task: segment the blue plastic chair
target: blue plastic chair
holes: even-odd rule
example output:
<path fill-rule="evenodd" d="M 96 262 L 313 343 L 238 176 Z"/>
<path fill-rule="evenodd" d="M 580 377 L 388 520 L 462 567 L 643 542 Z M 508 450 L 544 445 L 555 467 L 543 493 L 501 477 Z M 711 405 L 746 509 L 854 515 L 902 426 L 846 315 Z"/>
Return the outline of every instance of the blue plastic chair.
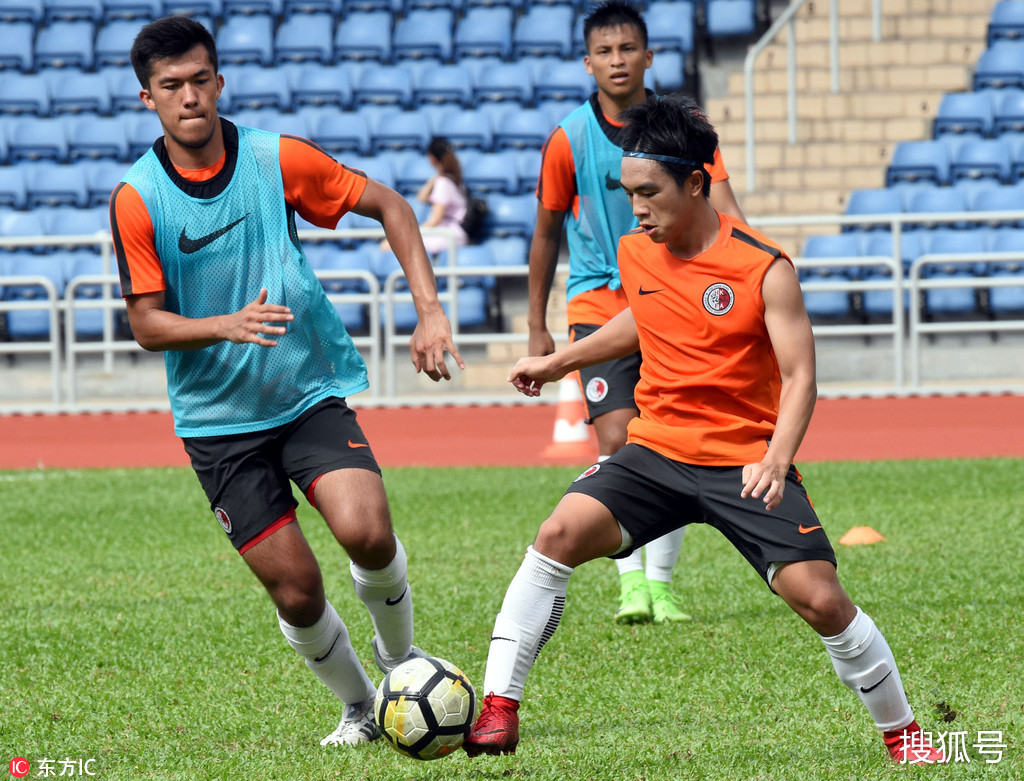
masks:
<path fill-rule="evenodd" d="M 389 105 L 404 108 L 410 107 L 412 102 L 413 86 L 411 72 L 403 65 L 384 65 L 362 69 L 353 92 L 354 102 L 357 106 L 366 104 Z"/>
<path fill-rule="evenodd" d="M 473 193 L 484 195 L 491 193 L 516 194 L 518 190 L 515 166 L 515 152 L 505 152 L 482 153 L 472 150 L 468 150 L 461 154 L 463 177 L 466 184 Z"/>
<path fill-rule="evenodd" d="M 950 177 L 954 181 L 964 178 L 978 179 L 983 178 L 995 179 L 1003 183 L 1011 183 L 1011 156 L 1009 146 L 1001 138 L 973 140 L 961 145 L 950 165 Z"/>
<path fill-rule="evenodd" d="M 533 231 L 536 221 L 536 198 L 531 195 L 500 195 L 496 194 L 488 197 L 488 215 L 485 221 L 485 233 L 490 236 L 513 236 L 532 237 Z"/>
<path fill-rule="evenodd" d="M 137 20 L 119 19 L 105 24 L 98 30 L 94 46 L 95 64 L 97 68 L 130 66 L 130 50 L 136 36 L 141 28 L 147 20 L 135 19 Z"/>
<path fill-rule="evenodd" d="M 51 112 L 50 88 L 48 82 L 39 74 L 24 74 L 17 71 L 0 71 L 0 114 L 31 114 L 39 116 L 48 116 Z"/>
<path fill-rule="evenodd" d="M 343 14 L 343 6 L 341 0 L 283 0 L 283 13 L 286 19 L 298 15 L 326 14 L 334 20 Z M 329 29 L 333 33 L 333 21 Z"/>
<path fill-rule="evenodd" d="M 516 172 L 517 192 L 521 194 L 534 194 L 536 190 L 542 163 L 542 156 L 540 150 L 524 149 L 517 152 L 515 168 Z"/>
<path fill-rule="evenodd" d="M 979 194 L 972 204 L 972 210 L 978 212 L 1020 211 L 1024 205 L 1024 189 L 1014 186 L 1002 186 L 993 188 Z M 986 225 L 993 226 L 1024 227 L 1024 220 L 1009 219 L 1003 220 L 995 220 L 985 221 Z"/>
<path fill-rule="evenodd" d="M 8 123 L 8 135 L 9 157 L 10 161 L 48 159 L 64 163 L 68 157 L 67 137 L 64 122 L 59 118 L 17 117 Z"/>
<path fill-rule="evenodd" d="M 47 278 L 55 285 L 58 298 L 63 295 L 66 282 L 64 264 L 60 258 L 53 259 L 19 252 L 10 254 L 7 258 L 7 273 L 16 276 L 41 276 Z M 7 312 L 7 327 L 8 337 L 14 341 L 40 340 L 50 338 L 51 334 L 50 312 L 41 308 L 21 311 L 16 310 Z M 4 288 L 4 298 L 8 301 L 43 301 L 48 295 L 41 285 L 8 285 Z"/>
<path fill-rule="evenodd" d="M 706 15 L 706 26 L 708 35 L 712 38 L 725 38 L 749 36 L 757 32 L 758 27 L 757 10 L 755 0 L 707 0 Z"/>
<path fill-rule="evenodd" d="M 463 110 L 456 109 L 445 113 L 438 126 L 456 149 L 474 149 L 482 151 L 490 151 L 493 147 L 493 132 L 490 116 L 485 112 L 473 109 Z"/>
<path fill-rule="evenodd" d="M 220 64 L 238 64 L 255 63 L 267 66 L 273 65 L 273 18 L 265 15 L 255 15 L 249 16 L 235 15 L 227 18 L 216 34 L 216 42 Z"/>
<path fill-rule="evenodd" d="M 35 26 L 27 22 L 14 22 L 3 24 L 4 44 L 0 49 L 0 67 L 17 69 L 23 72 L 28 72 L 34 69 L 34 48 Z"/>
<path fill-rule="evenodd" d="M 283 0 L 223 0 L 223 13 L 226 18 L 236 15 L 242 15 L 246 16 L 257 15 L 267 16 L 275 22 L 283 16 L 284 10 Z"/>
<path fill-rule="evenodd" d="M 88 21 L 96 24 L 104 18 L 104 6 L 101 0 L 46 0 L 44 7 L 44 17 L 46 25 L 58 21 Z"/>
<path fill-rule="evenodd" d="M 274 34 L 274 58 L 276 63 L 313 61 L 326 65 L 334 61 L 334 46 L 333 42 L 334 18 L 330 13 L 297 13 L 290 16 L 283 21 Z"/>
<path fill-rule="evenodd" d="M 163 0 L 102 0 L 104 9 L 104 19 L 108 21 L 118 19 L 133 19 L 152 20 L 160 17 L 163 12 Z"/>
<path fill-rule="evenodd" d="M 157 139 L 163 136 L 163 128 L 155 112 L 145 111 L 147 112 L 123 115 L 129 144 L 129 157 L 135 159 L 146 153 Z"/>
<path fill-rule="evenodd" d="M 279 68 L 250 65 L 243 67 L 236 71 L 230 88 L 230 102 L 229 111 L 234 112 L 244 109 L 254 109 L 271 108 L 281 111 L 289 111 L 292 107 L 291 90 L 285 72 Z"/>
<path fill-rule="evenodd" d="M 72 22 L 56 22 L 40 29 L 36 39 L 34 54 L 34 67 L 37 71 L 43 68 L 76 68 L 89 71 L 94 64 L 93 51 L 94 25 L 86 21 L 74 21 Z"/>
<path fill-rule="evenodd" d="M 127 171 L 129 166 L 127 163 L 109 160 L 101 159 L 97 160 L 83 160 L 76 163 L 76 167 L 84 171 L 86 179 L 88 206 L 108 206 L 111 194 Z"/>
<path fill-rule="evenodd" d="M 324 106 L 332 110 L 352 108 L 353 100 L 353 87 L 351 70 L 346 64 L 327 66 L 307 63 L 298 66 L 289 72 L 293 106 L 297 110 L 311 106 Z"/>
<path fill-rule="evenodd" d="M 472 106 L 472 91 L 473 87 L 471 71 L 463 65 L 457 63 L 449 65 L 440 65 L 423 71 L 413 90 L 413 103 L 418 106 L 426 104 L 456 104 L 463 107 Z"/>
<path fill-rule="evenodd" d="M 989 88 L 1024 87 L 1024 40 L 997 40 L 981 55 L 976 66 L 973 85 L 975 90 Z"/>
<path fill-rule="evenodd" d="M 502 237 L 493 237 L 485 239 L 483 244 L 489 248 L 494 266 L 523 266 L 528 264 L 529 240 L 521 236 L 506 236 Z"/>
<path fill-rule="evenodd" d="M 949 173 L 950 157 L 948 148 L 941 140 L 911 141 L 897 143 L 887 171 L 887 185 L 891 186 L 898 182 L 907 182 L 928 181 L 942 185 L 949 183 Z"/>
<path fill-rule="evenodd" d="M 533 76 L 528 66 L 520 62 L 491 64 L 481 70 L 475 82 L 474 97 L 477 103 L 488 102 L 514 101 L 526 106 L 533 105 Z"/>
<path fill-rule="evenodd" d="M 407 149 L 425 152 L 433 131 L 426 114 L 414 110 L 408 111 L 395 110 L 381 114 L 371 126 L 371 148 L 374 153 L 384 150 L 402 150 Z"/>
<path fill-rule="evenodd" d="M 412 9 L 395 24 L 392 40 L 392 53 L 395 60 L 412 59 L 427 59 L 445 63 L 450 62 L 453 55 L 453 14 L 451 10 L 443 8 L 425 9 Z"/>
<path fill-rule="evenodd" d="M 693 3 L 686 0 L 656 0 L 650 3 L 644 16 L 648 28 L 649 46 L 654 52 L 669 51 L 690 52 L 694 50 L 695 30 L 695 9 Z"/>
<path fill-rule="evenodd" d="M 846 216 L 868 216 L 888 214 L 897 214 L 903 211 L 902 199 L 898 190 L 891 188 L 870 188 L 851 191 L 845 211 Z M 884 223 L 866 223 L 855 225 L 845 225 L 843 230 L 889 230 L 889 225 Z"/>
<path fill-rule="evenodd" d="M 931 189 L 923 189 L 913 195 L 908 212 L 923 214 L 954 213 L 959 214 L 965 212 L 967 207 L 963 191 L 952 187 L 939 187 Z M 945 221 L 937 223 L 906 223 L 907 230 L 920 229 L 929 230 L 939 226 L 954 226 L 960 228 L 966 228 L 968 224 L 965 214 L 962 218 L 951 218 Z"/>
<path fill-rule="evenodd" d="M 580 103 L 586 100 L 596 87 L 593 77 L 588 74 L 585 67 L 581 61 L 556 61 L 535 74 L 534 100 L 537 102 L 550 100 Z"/>
<path fill-rule="evenodd" d="M 312 140 L 329 152 L 347 152 L 365 155 L 370 154 L 371 150 L 370 128 L 365 117 L 357 113 L 344 114 L 330 111 L 320 115 L 314 122 L 310 129 Z"/>
<path fill-rule="evenodd" d="M 1024 0 L 999 0 L 991 10 L 986 38 L 988 46 L 992 46 L 996 41 L 1005 39 L 1014 40 L 1024 37 Z"/>
<path fill-rule="evenodd" d="M 541 56 L 550 55 L 563 58 L 572 57 L 572 37 L 573 9 L 567 6 L 528 5 L 526 12 L 515 21 L 512 37 L 513 55 L 518 58 L 525 56 Z"/>
<path fill-rule="evenodd" d="M 66 123 L 69 155 L 69 160 L 76 162 L 83 159 L 97 159 L 102 158 L 123 161 L 129 161 L 129 145 L 124 122 L 118 117 L 99 117 L 83 116 L 68 119 Z"/>
<path fill-rule="evenodd" d="M 996 136 L 1009 132 L 1024 132 L 1024 89 L 1018 88 L 1007 88 L 1000 90 L 994 91 L 993 132 Z"/>
<path fill-rule="evenodd" d="M 943 96 L 933 122 L 933 135 L 937 137 L 945 133 L 973 133 L 983 136 L 991 136 L 993 131 L 994 115 L 993 95 L 991 91 L 950 93 Z"/>
<path fill-rule="evenodd" d="M 382 63 L 390 63 L 392 58 L 392 17 L 388 11 L 373 11 L 371 12 L 354 12 L 347 15 L 337 26 L 334 37 L 335 60 L 375 60 Z"/>
<path fill-rule="evenodd" d="M 0 166 L 0 207 L 23 209 L 27 207 L 27 191 L 24 170 L 24 166 Z"/>
<path fill-rule="evenodd" d="M 37 27 L 43 23 L 45 13 L 43 0 L 0 0 L 0 19 L 4 24 L 26 22 L 33 28 Z"/>
<path fill-rule="evenodd" d="M 413 153 L 396 160 L 395 190 L 409 197 L 413 196 L 427 180 L 437 173 L 430 164 L 425 155 Z"/>
<path fill-rule="evenodd" d="M 531 109 L 527 108 L 516 111 L 512 111 L 506 114 L 503 122 L 494 129 L 494 145 L 496 150 L 533 148 L 539 150 L 544 144 L 552 130 L 548 116 L 545 112 L 535 108 Z"/>
<path fill-rule="evenodd" d="M 85 73 L 77 71 L 51 71 L 50 85 L 51 105 L 54 114 L 76 113 L 87 112 L 92 114 L 107 115 L 111 113 L 112 103 L 107 80 L 101 73 Z"/>
<path fill-rule="evenodd" d="M 655 57 L 649 72 L 653 74 L 657 92 L 662 93 L 676 92 L 684 89 L 687 81 L 687 58 L 692 55 L 687 53 L 668 50 L 664 50 Z"/>
<path fill-rule="evenodd" d="M 456 23 L 453 46 L 454 55 L 457 61 L 469 57 L 496 57 L 507 60 L 512 54 L 513 11 L 511 7 L 505 6 L 486 7 L 480 6 L 468 9 L 464 16 Z"/>

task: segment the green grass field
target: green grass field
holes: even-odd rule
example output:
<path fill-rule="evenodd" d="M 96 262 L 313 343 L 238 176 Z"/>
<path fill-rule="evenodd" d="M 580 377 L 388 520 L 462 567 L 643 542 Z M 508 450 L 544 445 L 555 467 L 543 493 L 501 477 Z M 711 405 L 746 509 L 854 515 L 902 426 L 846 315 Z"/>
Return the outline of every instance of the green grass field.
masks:
<path fill-rule="evenodd" d="M 610 621 L 618 592 L 613 563 L 596 561 L 576 570 L 561 627 L 543 651 L 527 685 L 518 755 L 469 760 L 463 753 L 430 764 L 404 759 L 381 742 L 355 750 L 322 749 L 317 741 L 337 724 L 341 709 L 281 638 L 270 602 L 219 530 L 193 474 L 185 469 L 0 472 L 4 556 L 0 576 L 0 769 L 16 755 L 30 760 L 34 779 L 44 758 L 59 776 L 63 760 L 89 760 L 96 779 L 472 779 L 494 781 L 740 779 L 1024 778 L 1024 586 L 1020 550 L 1024 535 L 1023 462 L 1016 459 L 819 464 L 804 467 L 805 482 L 838 554 L 842 582 L 888 637 L 918 719 L 927 730 L 963 732 L 971 745 L 981 731 L 1000 731 L 1006 747 L 999 763 L 987 764 L 972 746 L 965 760 L 936 768 L 892 765 L 859 700 L 838 681 L 820 642 L 713 529 L 692 526 L 673 583 L 695 622 L 678 627 L 617 627 Z M 506 587 L 541 521 L 579 470 L 572 468 L 498 469 L 386 469 L 395 524 L 409 554 L 420 646 L 457 664 L 481 687 L 489 633 Z M 346 559 L 314 512 L 304 505 L 299 518 L 323 565 L 328 594 L 346 621 L 373 678 L 369 619 L 352 592 Z M 840 535 L 855 525 L 870 525 L 888 539 L 872 547 L 838 546 Z"/>

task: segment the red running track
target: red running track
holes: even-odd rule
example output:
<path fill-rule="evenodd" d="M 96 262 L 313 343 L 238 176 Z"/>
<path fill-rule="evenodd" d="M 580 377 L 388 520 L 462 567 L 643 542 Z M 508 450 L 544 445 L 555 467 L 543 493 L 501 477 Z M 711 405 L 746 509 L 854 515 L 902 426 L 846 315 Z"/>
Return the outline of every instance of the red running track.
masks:
<path fill-rule="evenodd" d="M 929 458 L 1024 457 L 1024 396 L 1020 395 L 967 396 L 820 400 L 797 462 Z M 523 466 L 559 463 L 587 463 L 596 452 L 592 436 L 590 455 L 569 459 L 545 459 L 541 454 L 552 442 L 556 407 L 545 403 L 520 406 L 423 407 L 419 408 L 365 408 L 358 415 L 380 464 L 385 467 L 415 465 L 450 466 Z M 92 415 L 0 415 L 0 469 L 188 466 L 188 459 L 173 432 L 169 413 L 111 413 Z"/>

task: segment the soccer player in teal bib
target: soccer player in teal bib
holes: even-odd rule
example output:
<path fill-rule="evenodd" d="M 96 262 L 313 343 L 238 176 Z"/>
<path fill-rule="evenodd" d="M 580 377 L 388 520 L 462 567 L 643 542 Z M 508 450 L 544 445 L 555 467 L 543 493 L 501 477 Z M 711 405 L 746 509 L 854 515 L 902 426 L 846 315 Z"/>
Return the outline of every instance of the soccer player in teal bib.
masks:
<path fill-rule="evenodd" d="M 295 212 L 320 227 L 334 228 L 347 210 L 379 220 L 406 274 L 419 319 L 409 347 L 414 366 L 436 381 L 450 378 L 445 352 L 462 368 L 413 211 L 398 193 L 337 162 L 309 140 L 234 125 L 218 116 L 217 101 L 223 87 L 214 40 L 202 25 L 184 17 L 169 17 L 145 25 L 134 41 L 130 59 L 142 86 L 139 98 L 159 117 L 165 134 L 133 165 L 111 196 L 111 223 L 122 288 L 134 337 L 143 348 L 164 353 L 173 420 L 217 520 L 273 601 L 282 634 L 342 704 L 342 719 L 322 745 L 357 745 L 380 736 L 373 714 L 374 684 L 364 670 L 345 624 L 325 595 L 320 568 L 297 523 L 291 481 L 321 514 L 348 557 L 355 590 L 373 619 L 372 655 L 383 673 L 420 652 L 413 644 L 413 614 L 405 551 L 394 533 L 379 467 L 345 397 L 368 387 L 365 365 L 305 257 L 296 234 Z"/>

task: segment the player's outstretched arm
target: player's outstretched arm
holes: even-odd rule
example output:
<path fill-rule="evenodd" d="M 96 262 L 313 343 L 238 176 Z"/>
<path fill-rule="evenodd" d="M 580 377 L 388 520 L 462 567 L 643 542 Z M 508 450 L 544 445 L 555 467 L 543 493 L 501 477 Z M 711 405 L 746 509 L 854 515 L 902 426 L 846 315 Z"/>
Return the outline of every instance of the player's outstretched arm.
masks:
<path fill-rule="evenodd" d="M 546 322 L 547 309 L 558 259 L 565 212 L 549 210 L 538 202 L 536 223 L 529 252 L 528 303 L 529 354 L 533 356 L 546 355 L 554 352 L 554 341 Z"/>
<path fill-rule="evenodd" d="M 256 299 L 235 313 L 201 318 L 188 318 L 169 312 L 164 308 L 165 296 L 163 292 L 127 296 L 126 303 L 129 320 L 134 337 L 141 347 L 151 351 L 200 349 L 222 341 L 229 341 L 236 344 L 251 343 L 267 347 L 277 346 L 278 341 L 272 337 L 284 335 L 287 331 L 287 323 L 295 318 L 287 306 L 267 303 L 267 289 L 262 289 Z"/>
<path fill-rule="evenodd" d="M 768 450 L 760 463 L 745 466 L 743 472 L 744 485 L 740 496 L 761 497 L 769 511 L 782 501 L 786 474 L 795 457 L 810 421 L 816 399 L 815 352 L 813 336 L 794 269 L 785 259 L 774 262 L 766 274 L 762 286 L 765 309 L 765 322 L 779 366 L 782 384 L 778 417 Z"/>
<path fill-rule="evenodd" d="M 544 384 L 560 379 L 570 372 L 591 365 L 631 355 L 639 349 L 639 342 L 635 323 L 631 309 L 627 308 L 592 334 L 548 355 L 522 358 L 517 361 L 507 379 L 519 392 L 529 396 L 538 396 Z"/>
<path fill-rule="evenodd" d="M 381 221 L 389 244 L 395 253 L 407 279 L 418 317 L 418 322 L 410 341 L 410 357 L 417 371 L 423 371 L 434 381 L 452 378 L 443 355 L 448 352 L 461 370 L 466 367 L 453 342 L 450 323 L 438 299 L 436 281 L 431 263 L 424 246 L 415 215 L 406 200 L 395 191 L 371 179 L 368 183 L 353 212 Z"/>

